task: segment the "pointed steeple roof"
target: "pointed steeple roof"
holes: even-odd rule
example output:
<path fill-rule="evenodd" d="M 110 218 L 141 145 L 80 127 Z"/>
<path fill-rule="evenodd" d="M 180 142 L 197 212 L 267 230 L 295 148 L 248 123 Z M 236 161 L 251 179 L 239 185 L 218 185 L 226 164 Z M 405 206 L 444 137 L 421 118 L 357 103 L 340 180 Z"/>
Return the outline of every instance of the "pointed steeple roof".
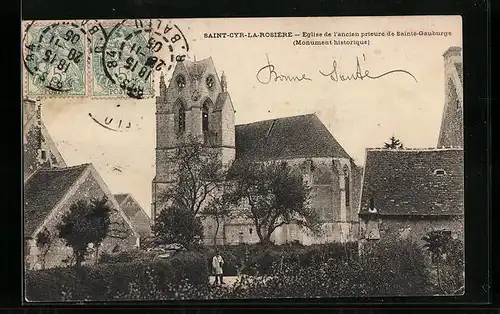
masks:
<path fill-rule="evenodd" d="M 223 70 L 221 77 L 221 84 L 222 90 L 223 92 L 227 92 L 227 80 L 225 74 L 225 73 Z"/>

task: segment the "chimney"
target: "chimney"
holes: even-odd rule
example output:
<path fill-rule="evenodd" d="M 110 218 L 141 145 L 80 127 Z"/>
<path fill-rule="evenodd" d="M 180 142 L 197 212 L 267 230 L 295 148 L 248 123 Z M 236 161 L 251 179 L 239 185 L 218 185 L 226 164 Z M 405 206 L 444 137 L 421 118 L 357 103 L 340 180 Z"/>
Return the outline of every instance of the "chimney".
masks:
<path fill-rule="evenodd" d="M 446 67 L 455 63 L 462 63 L 462 47 L 452 46 L 445 51 L 443 55 L 445 63 L 445 67 Z"/>

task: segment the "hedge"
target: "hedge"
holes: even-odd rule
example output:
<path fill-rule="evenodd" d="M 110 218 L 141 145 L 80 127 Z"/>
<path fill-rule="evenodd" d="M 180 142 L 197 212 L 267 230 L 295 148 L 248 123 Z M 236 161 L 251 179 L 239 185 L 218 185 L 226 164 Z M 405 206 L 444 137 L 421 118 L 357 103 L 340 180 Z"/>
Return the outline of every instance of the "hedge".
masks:
<path fill-rule="evenodd" d="M 207 265 L 211 271 L 211 261 L 217 250 L 219 251 L 225 262 L 224 267 L 224 274 L 228 276 L 235 276 L 239 274 L 256 275 L 256 274 L 269 275 L 273 273 L 272 267 L 277 264 L 292 264 L 299 262 L 303 267 L 319 261 L 331 259 L 336 261 L 345 259 L 356 258 L 358 251 L 357 242 L 344 243 L 346 244 L 337 243 L 319 244 L 308 246 L 304 246 L 300 244 L 296 244 L 274 245 L 266 246 L 259 244 L 246 245 L 246 244 L 226 246 L 200 246 L 191 248 L 195 251 L 205 255 Z"/>
<path fill-rule="evenodd" d="M 245 278 L 245 297 L 250 298 L 281 298 L 356 297 L 433 295 L 435 292 L 424 253 L 417 243 L 406 241 L 380 243 L 374 246 L 358 259 L 324 259 L 305 266 L 298 263 L 290 263 L 279 269 L 274 269 L 274 274 L 265 280 L 261 277 Z"/>
<path fill-rule="evenodd" d="M 193 252 L 181 252 L 169 259 L 148 261 L 142 260 L 127 263 L 101 264 L 93 266 L 83 266 L 78 269 L 71 267 L 32 271 L 26 272 L 26 297 L 28 301 L 64 301 L 68 300 L 81 301 L 87 300 L 100 301 L 118 299 L 154 299 L 158 297 L 165 298 L 175 298 L 179 285 L 189 285 L 202 286 L 208 284 L 208 271 L 204 255 Z"/>
<path fill-rule="evenodd" d="M 104 252 L 100 255 L 99 259 L 99 263 L 111 264 L 122 263 L 129 263 L 141 261 L 151 261 L 159 254 L 154 252 L 149 252 L 145 250 L 139 249 L 131 249 L 133 250 L 128 250 L 115 253 L 110 253 Z"/>
<path fill-rule="evenodd" d="M 309 246 L 293 245 L 288 245 L 272 246 L 264 249 L 257 255 L 246 262 L 241 273 L 252 275 L 257 273 L 263 275 L 272 275 L 275 271 L 275 267 L 284 267 L 288 265 L 293 265 L 297 264 L 303 267 L 314 265 L 315 263 L 329 260 L 332 261 L 341 261 L 345 260 L 356 259 L 358 255 L 358 248 L 356 242 L 342 244 L 338 243 L 318 244 Z"/>
<path fill-rule="evenodd" d="M 227 276 L 236 276 L 240 274 L 254 275 L 259 274 L 268 275 L 273 273 L 272 269 L 277 263 L 280 267 L 298 262 L 303 266 L 307 266 L 318 261 L 329 260 L 327 259 L 340 260 L 357 257 L 357 243 L 352 242 L 343 244 L 339 243 L 318 244 L 309 246 L 304 246 L 299 243 L 294 243 L 283 245 L 276 245 L 264 246 L 259 244 L 222 246 L 217 247 L 200 245 L 191 247 L 191 250 L 205 256 L 205 262 L 210 273 L 212 273 L 212 259 L 215 254 L 218 249 L 224 260 L 224 274 Z M 153 260 L 155 254 L 144 250 L 134 249 L 136 250 L 125 251 L 115 254 L 103 254 L 100 259 L 100 263 L 128 263 Z"/>
<path fill-rule="evenodd" d="M 289 247 L 251 248 L 256 254 L 260 250 L 268 260 L 279 258 L 280 263 L 264 263 L 262 257 L 258 265 L 267 265 L 269 276 L 243 276 L 240 282 L 234 287 L 215 287 L 208 285 L 207 259 L 214 249 L 207 249 L 204 253 L 192 252 L 182 252 L 170 259 L 157 261 L 108 264 L 83 268 L 77 272 L 72 268 L 63 268 L 29 272 L 27 278 L 27 296 L 30 301 L 90 300 L 135 300 L 206 299 L 281 298 L 351 297 L 432 295 L 436 293 L 430 277 L 429 268 L 424 253 L 418 244 L 409 241 L 383 242 L 365 248 L 363 255 L 357 257 L 349 255 L 348 247 L 331 244 L 308 247 Z M 235 257 L 241 248 L 225 248 Z M 281 257 L 288 254 L 288 259 Z"/>

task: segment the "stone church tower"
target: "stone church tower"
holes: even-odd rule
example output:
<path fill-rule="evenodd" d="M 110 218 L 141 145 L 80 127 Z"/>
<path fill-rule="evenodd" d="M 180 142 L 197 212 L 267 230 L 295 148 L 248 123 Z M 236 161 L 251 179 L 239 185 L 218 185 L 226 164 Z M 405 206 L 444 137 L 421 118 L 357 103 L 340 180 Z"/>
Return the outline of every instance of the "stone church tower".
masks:
<path fill-rule="evenodd" d="M 443 113 L 441 127 L 437 147 L 447 147 L 451 146 L 458 147 L 463 147 L 463 76 L 462 49 L 459 47 L 451 47 L 443 54 L 445 66 L 445 104 Z"/>
<path fill-rule="evenodd" d="M 175 153 L 176 149 L 190 141 L 195 140 L 219 151 L 223 162 L 229 162 L 235 159 L 235 133 L 234 110 L 231 99 L 227 90 L 227 82 L 224 74 L 219 78 L 211 58 L 193 62 L 187 60 L 177 63 L 167 87 L 163 74 L 160 79 L 160 90 L 156 100 L 156 174 L 152 184 L 152 218 L 156 217 L 162 205 L 159 197 L 174 180 L 172 171 L 174 166 L 168 157 Z"/>

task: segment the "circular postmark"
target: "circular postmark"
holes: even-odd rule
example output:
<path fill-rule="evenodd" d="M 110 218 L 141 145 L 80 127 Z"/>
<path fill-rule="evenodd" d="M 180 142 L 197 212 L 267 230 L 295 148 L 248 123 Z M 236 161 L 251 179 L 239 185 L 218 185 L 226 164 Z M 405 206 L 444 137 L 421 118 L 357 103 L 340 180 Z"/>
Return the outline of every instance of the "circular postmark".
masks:
<path fill-rule="evenodd" d="M 102 50 L 101 61 L 105 75 L 111 83 L 117 85 L 130 97 L 140 99 L 146 95 L 154 93 L 154 74 L 161 71 L 166 72 L 172 69 L 174 62 L 184 61 L 189 50 L 189 44 L 178 26 L 163 20 L 124 20 L 115 25 L 108 33 Z"/>
<path fill-rule="evenodd" d="M 27 86 L 28 94 L 35 96 L 43 96 L 48 94 L 85 95 L 86 82 L 85 77 L 85 66 L 86 62 L 85 45 L 85 41 L 86 31 L 83 23 L 58 21 L 50 23 L 32 21 L 27 25 L 23 35 L 23 48 L 22 53 L 24 66 L 28 74 Z"/>

